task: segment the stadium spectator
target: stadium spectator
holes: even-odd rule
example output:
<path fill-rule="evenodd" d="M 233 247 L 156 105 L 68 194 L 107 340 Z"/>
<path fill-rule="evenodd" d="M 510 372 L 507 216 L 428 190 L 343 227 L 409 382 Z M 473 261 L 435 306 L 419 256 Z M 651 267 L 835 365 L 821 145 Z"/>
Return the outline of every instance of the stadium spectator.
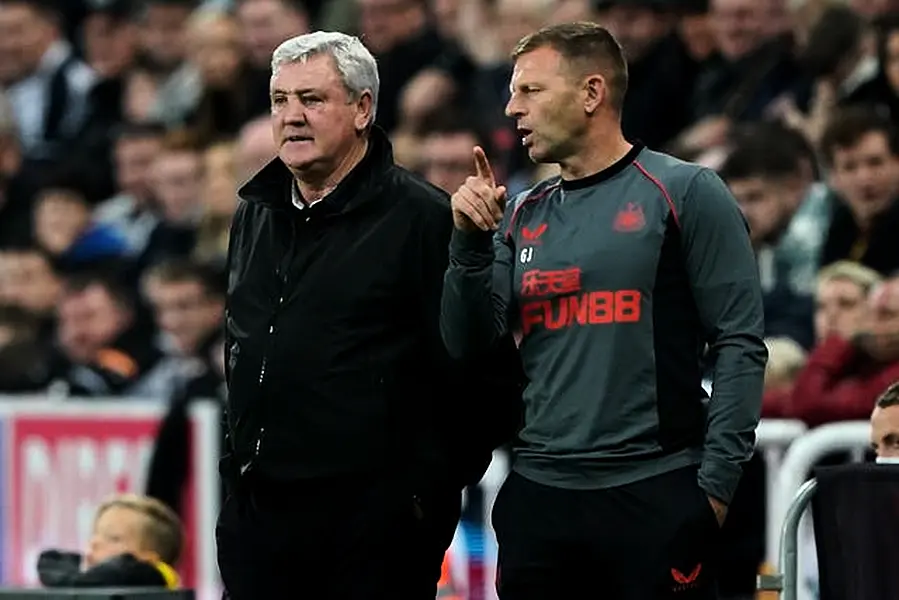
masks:
<path fill-rule="evenodd" d="M 871 291 L 882 282 L 882 277 L 876 272 L 859 264 L 841 260 L 821 270 L 819 274 L 815 318 L 816 339 L 820 344 L 833 335 L 848 341 L 861 328 L 866 318 L 867 308 L 866 300 Z"/>
<path fill-rule="evenodd" d="M 203 91 L 194 110 L 187 117 L 186 124 L 204 145 L 220 138 L 235 135 L 247 119 L 255 115 L 250 106 L 253 91 L 250 85 L 249 67 L 242 52 L 240 32 L 237 20 L 227 13 L 208 10 L 196 13 L 190 20 L 188 26 L 190 61 L 198 71 Z"/>
<path fill-rule="evenodd" d="M 65 268 L 121 257 L 127 248 L 125 239 L 113 226 L 91 222 L 92 206 L 89 202 L 90 194 L 84 182 L 75 173 L 64 173 L 53 179 L 34 197 L 34 235 L 35 245 L 53 257 L 57 264 Z"/>
<path fill-rule="evenodd" d="M 678 14 L 683 8 L 670 0 L 601 0 L 594 3 L 598 8 L 596 20 L 608 28 L 622 44 L 628 63 L 629 86 L 622 112 L 622 127 L 627 138 L 639 140 L 654 149 L 662 149 L 689 124 L 692 118 L 691 96 L 699 70 L 697 65 L 690 57 L 680 37 L 674 34 Z M 659 105 L 656 99 L 663 95 L 669 100 Z"/>
<path fill-rule="evenodd" d="M 61 291 L 61 280 L 58 267 L 49 254 L 33 247 L 0 250 L 0 305 L 17 307 L 42 320 L 48 327 L 52 328 L 52 322 Z"/>
<path fill-rule="evenodd" d="M 196 244 L 198 226 L 203 215 L 202 194 L 203 172 L 203 156 L 196 137 L 189 130 L 174 130 L 167 135 L 159 152 L 155 157 L 149 169 L 148 180 L 155 207 L 160 218 L 159 225 L 151 232 L 145 252 L 140 257 L 140 271 L 167 258 L 190 256 Z"/>
<path fill-rule="evenodd" d="M 130 494 L 121 494 L 106 501 L 97 509 L 91 538 L 84 556 L 76 553 L 51 550 L 43 552 L 39 558 L 37 568 L 41 582 L 47 587 L 92 588 L 136 587 L 176 589 L 180 587 L 180 580 L 174 568 L 180 559 L 184 543 L 184 531 L 180 520 L 169 508 L 152 498 Z"/>
<path fill-rule="evenodd" d="M 249 69 L 247 85 L 248 100 L 247 113 L 253 116 L 269 113 L 269 96 L 270 62 L 272 53 L 278 45 L 289 38 L 309 31 L 309 20 L 302 0 L 235 0 L 237 18 L 240 26 L 241 37 Z"/>
<path fill-rule="evenodd" d="M 4 92 L 0 90 L 0 249 L 11 246 L 19 246 L 27 244 L 31 238 L 31 217 L 32 209 L 30 205 L 31 196 L 36 186 L 22 169 L 22 157 L 18 134 L 18 128 L 9 98 Z"/>
<path fill-rule="evenodd" d="M 115 193 L 116 187 L 112 156 L 114 137 L 109 133 L 123 120 L 126 106 L 125 100 L 127 83 L 137 60 L 138 41 L 135 19 L 135 0 L 89 0 L 86 7 L 87 11 L 80 27 L 84 59 L 97 76 L 88 99 L 89 112 L 86 122 L 77 135 L 77 139 L 71 146 L 66 166 L 88 178 L 97 197 L 88 199 L 93 202 L 107 199 Z"/>
<path fill-rule="evenodd" d="M 804 167 L 802 149 L 792 142 L 792 135 L 786 130 L 775 126 L 755 127 L 750 131 L 734 136 L 732 149 L 719 170 L 738 202 L 749 224 L 764 293 L 766 336 L 791 338 L 806 349 L 813 345 L 812 309 L 815 279 L 819 264 L 823 235 L 827 228 L 830 215 L 829 199 L 826 195 L 810 193 L 812 187 Z"/>
<path fill-rule="evenodd" d="M 822 136 L 821 153 L 830 170 L 830 183 L 843 200 L 835 209 L 822 252 L 822 266 L 844 259 L 856 261 L 886 275 L 899 268 L 899 237 L 895 233 L 899 228 L 899 147 L 893 123 L 862 106 L 836 113 Z"/>
<path fill-rule="evenodd" d="M 136 7 L 134 0 L 87 0 L 87 13 L 81 24 L 85 61 L 103 81 L 121 83 L 120 79 L 135 62 L 138 48 L 137 30 L 135 21 Z"/>
<path fill-rule="evenodd" d="M 450 96 L 465 88 L 472 73 L 470 62 L 453 41 L 441 38 L 429 20 L 427 0 L 358 0 L 360 15 L 359 28 L 366 45 L 378 60 L 381 83 L 377 121 L 389 134 L 400 124 L 400 107 L 403 90 L 418 76 L 424 74 L 431 81 L 441 81 L 440 87 L 419 102 L 435 110 L 445 105 Z M 451 83 L 448 95 L 444 83 Z M 419 113 L 428 113 L 428 108 L 422 108 Z M 429 86 L 422 86 L 425 92 L 431 91 Z"/>
<path fill-rule="evenodd" d="M 899 378 L 892 384 L 879 396 L 871 416 L 871 445 L 877 456 L 878 462 L 899 460 Z"/>
<path fill-rule="evenodd" d="M 765 341 L 769 354 L 765 375 L 765 392 L 767 396 L 772 390 L 787 389 L 791 387 L 796 377 L 804 366 L 807 359 L 807 352 L 800 345 L 790 338 L 784 337 L 769 337 Z"/>
<path fill-rule="evenodd" d="M 189 359 L 198 359 L 204 363 L 203 371 L 211 370 L 210 350 L 221 333 L 224 310 L 224 288 L 223 275 L 211 267 L 186 260 L 170 260 L 151 267 L 144 276 L 144 287 L 157 324 L 165 339 L 163 346 L 174 356 L 181 367 L 186 367 Z"/>
<path fill-rule="evenodd" d="M 151 341 L 152 331 L 144 321 L 137 305 L 135 295 L 112 273 L 104 270 L 71 276 L 65 282 L 58 307 L 57 353 L 52 372 L 53 379 L 65 383 L 71 395 L 93 396 L 158 397 L 159 383 L 150 376 L 152 370 L 160 361 L 162 354 Z"/>
<path fill-rule="evenodd" d="M 702 64 L 691 100 L 694 123 L 681 133 L 674 144 L 678 154 L 691 155 L 723 142 L 734 123 L 760 119 L 772 102 L 795 85 L 799 73 L 787 38 L 772 31 L 767 22 L 768 3 L 759 3 L 752 0 L 710 0 L 710 19 L 716 43 L 716 53 Z"/>
<path fill-rule="evenodd" d="M 884 279 L 875 271 L 851 261 L 839 261 L 821 270 L 818 276 L 815 300 L 814 321 L 816 345 L 826 345 L 831 338 L 850 341 L 863 324 L 867 309 L 867 297 L 873 288 Z M 769 418 L 784 417 L 790 409 L 793 385 L 798 374 L 790 367 L 791 377 L 779 378 L 767 385 L 763 403 L 763 416 Z M 780 368 L 784 360 L 794 367 L 797 363 L 796 357 L 788 359 L 790 352 L 785 347 L 771 368 Z M 801 360 L 803 369 L 809 357 L 804 356 Z"/>
<path fill-rule="evenodd" d="M 874 286 L 865 299 L 863 315 L 856 322 L 848 313 L 843 323 L 848 331 L 833 333 L 812 351 L 804 368 L 799 374 L 781 410 L 784 417 L 800 419 L 811 426 L 841 420 L 864 419 L 869 416 L 875 401 L 881 391 L 899 378 L 899 278 L 894 277 Z"/>
<path fill-rule="evenodd" d="M 0 4 L 0 85 L 6 89 L 15 115 L 23 154 L 27 163 L 37 170 L 56 166 L 69 152 L 68 144 L 72 144 L 84 125 L 90 110 L 88 99 L 96 78 L 94 72 L 77 57 L 70 42 L 65 39 L 61 13 L 53 0 L 3 0 Z"/>
<path fill-rule="evenodd" d="M 196 244 L 192 256 L 202 262 L 219 263 L 223 268 L 226 258 L 231 222 L 236 206 L 237 179 L 236 148 L 233 142 L 223 141 L 207 147 L 203 155 L 202 214 L 198 228 Z"/>
<path fill-rule="evenodd" d="M 243 127 L 236 142 L 235 157 L 236 178 L 239 184 L 245 182 L 276 156 L 277 150 L 272 136 L 270 123 L 268 117 L 261 117 L 250 121 Z"/>
<path fill-rule="evenodd" d="M 200 75 L 195 66 L 188 61 L 188 23 L 193 11 L 200 2 L 196 0 L 146 0 L 143 4 L 138 23 L 139 30 L 140 60 L 147 77 L 144 82 L 151 97 L 147 117 L 167 124 L 172 127 L 181 126 L 195 109 L 203 91 Z"/>
<path fill-rule="evenodd" d="M 465 119 L 463 114 L 449 111 L 435 115 L 426 123 L 420 145 L 416 155 L 418 162 L 417 167 L 420 172 L 429 182 L 447 192 L 453 191 L 463 184 L 465 179 L 475 171 L 470 150 L 475 146 L 486 147 L 486 141 L 474 127 L 471 119 Z"/>
<path fill-rule="evenodd" d="M 93 214 L 95 222 L 112 226 L 125 239 L 127 256 L 136 259 L 147 252 L 151 236 L 159 224 L 161 219 L 154 200 L 151 184 L 151 170 L 162 148 L 165 129 L 159 124 L 122 124 L 113 134 L 115 138 L 113 146 L 115 175 L 117 194 L 98 205 Z"/>
<path fill-rule="evenodd" d="M 0 304 L 0 394 L 39 392 L 47 383 L 48 374 L 46 367 L 46 346 L 41 339 L 41 323 L 35 316 L 18 307 Z"/>

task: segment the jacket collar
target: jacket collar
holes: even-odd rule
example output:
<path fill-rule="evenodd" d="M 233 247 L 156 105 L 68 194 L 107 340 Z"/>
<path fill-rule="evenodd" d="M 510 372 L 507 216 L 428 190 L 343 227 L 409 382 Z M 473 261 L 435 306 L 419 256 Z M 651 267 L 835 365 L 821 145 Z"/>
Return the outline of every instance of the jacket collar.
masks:
<path fill-rule="evenodd" d="M 357 166 L 321 201 L 322 209 L 332 214 L 349 212 L 376 196 L 383 182 L 383 174 L 394 166 L 392 147 L 387 135 L 380 127 L 375 126 L 370 130 L 368 147 L 366 154 Z M 258 203 L 276 210 L 286 210 L 292 207 L 292 192 L 295 181 L 293 175 L 278 157 L 268 163 L 253 177 L 239 189 L 238 196 L 246 201 Z M 319 202 L 312 208 L 319 209 Z"/>

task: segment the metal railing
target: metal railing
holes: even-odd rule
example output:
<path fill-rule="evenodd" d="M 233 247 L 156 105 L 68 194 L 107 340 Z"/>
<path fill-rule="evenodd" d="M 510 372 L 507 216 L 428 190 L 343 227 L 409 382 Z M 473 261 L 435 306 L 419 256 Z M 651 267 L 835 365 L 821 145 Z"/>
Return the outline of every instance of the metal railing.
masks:
<path fill-rule="evenodd" d="M 799 529 L 802 518 L 816 491 L 816 481 L 808 477 L 814 466 L 830 453 L 844 451 L 853 451 L 852 457 L 857 460 L 863 456 L 863 452 L 853 452 L 867 447 L 869 443 L 870 425 L 868 421 L 850 421 L 825 425 L 811 430 L 794 440 L 785 453 L 778 472 L 774 494 L 769 496 L 769 524 L 774 520 L 780 524 L 780 534 L 773 539 L 779 543 L 778 562 L 778 573 L 758 576 L 758 590 L 780 592 L 782 600 L 796 600 L 798 593 L 798 559 Z"/>
<path fill-rule="evenodd" d="M 781 592 L 781 600 L 796 600 L 798 595 L 798 556 L 799 530 L 803 515 L 811 502 L 817 487 L 816 479 L 811 479 L 802 485 L 792 503 L 788 506 L 779 539 L 780 541 L 779 572 L 774 574 L 763 574 L 758 577 L 758 590 Z"/>
<path fill-rule="evenodd" d="M 764 419 L 760 423 L 756 433 L 758 450 L 766 464 L 766 504 L 768 508 L 766 523 L 766 561 L 771 564 L 776 564 L 778 553 L 778 541 L 782 522 L 780 517 L 770 512 L 772 507 L 782 500 L 778 492 L 778 478 L 788 449 L 792 443 L 806 433 L 807 427 L 803 422 L 796 420 L 772 420 Z"/>

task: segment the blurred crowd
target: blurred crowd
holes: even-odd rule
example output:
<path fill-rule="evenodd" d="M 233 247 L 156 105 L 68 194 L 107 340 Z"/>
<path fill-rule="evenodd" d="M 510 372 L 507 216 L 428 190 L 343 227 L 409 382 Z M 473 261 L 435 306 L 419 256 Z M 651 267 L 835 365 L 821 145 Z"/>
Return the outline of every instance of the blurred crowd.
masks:
<path fill-rule="evenodd" d="M 629 61 L 630 85 L 622 115 L 627 137 L 717 170 L 730 186 L 751 227 L 764 289 L 769 350 L 764 416 L 801 419 L 811 425 L 844 419 L 868 419 L 877 395 L 899 376 L 899 47 L 899 4 L 890 0 L 0 0 L 0 393 L 49 393 L 55 396 L 151 398 L 182 406 L 193 397 L 219 397 L 223 387 L 222 328 L 229 226 L 239 185 L 275 155 L 269 122 L 269 55 L 288 37 L 320 28 L 357 33 L 378 59 L 381 72 L 378 124 L 390 134 L 398 162 L 451 192 L 473 171 L 472 146 L 481 144 L 511 194 L 554 172 L 529 163 L 512 121 L 504 116 L 511 66 L 508 53 L 520 37 L 544 24 L 578 20 L 596 20 L 617 35 Z"/>
<path fill-rule="evenodd" d="M 899 19 L 890 0 L 708 0 L 308 0 L 0 0 L 0 391 L 171 399 L 220 393 L 225 250 L 238 186 L 276 153 L 267 120 L 270 53 L 287 37 L 319 28 L 358 33 L 379 60 L 382 82 L 378 123 L 390 134 L 398 162 L 452 192 L 473 169 L 471 147 L 481 143 L 513 194 L 553 171 L 530 164 L 504 111 L 511 67 L 507 52 L 522 35 L 546 23 L 587 19 L 605 24 L 620 40 L 629 59 L 630 83 L 623 115 L 626 136 L 718 170 L 733 190 L 750 223 L 765 291 L 771 359 L 764 415 L 800 418 L 812 424 L 867 416 L 877 392 L 899 377 L 899 143 L 893 125 L 899 114 Z"/>

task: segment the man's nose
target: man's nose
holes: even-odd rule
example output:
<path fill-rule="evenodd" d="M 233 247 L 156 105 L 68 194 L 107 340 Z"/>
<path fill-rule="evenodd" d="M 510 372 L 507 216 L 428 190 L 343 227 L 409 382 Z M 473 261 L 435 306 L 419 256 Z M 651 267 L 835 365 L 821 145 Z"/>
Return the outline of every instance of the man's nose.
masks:
<path fill-rule="evenodd" d="M 516 117 L 521 116 L 522 112 L 520 108 L 516 97 L 513 95 L 509 100 L 506 105 L 505 110 L 505 115 L 508 117 Z"/>
<path fill-rule="evenodd" d="M 303 104 L 298 99 L 290 98 L 284 111 L 284 120 L 285 124 L 296 125 L 301 125 L 305 124 L 305 113 Z"/>

